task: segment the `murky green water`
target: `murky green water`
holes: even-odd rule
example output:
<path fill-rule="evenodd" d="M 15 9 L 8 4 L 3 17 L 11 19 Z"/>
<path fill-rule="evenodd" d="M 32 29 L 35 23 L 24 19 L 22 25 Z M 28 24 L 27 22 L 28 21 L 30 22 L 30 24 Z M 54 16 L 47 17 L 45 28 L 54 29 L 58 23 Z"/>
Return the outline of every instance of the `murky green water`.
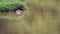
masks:
<path fill-rule="evenodd" d="M 27 12 L 25 11 L 25 13 L 22 16 L 16 16 L 15 13 L 10 13 L 11 14 L 5 15 L 5 14 L 0 14 L 0 34 L 60 34 L 60 9 L 59 6 L 57 6 L 55 0 L 43 0 L 43 1 L 41 0 L 42 2 L 39 2 L 40 0 L 37 0 L 35 1 L 35 0 L 30 1 L 30 0 L 28 1 L 28 0 L 24 2 L 27 2 L 27 5 L 29 7 L 29 11 L 28 11 Z M 51 9 L 54 9 L 53 11 Z M 54 11 L 55 10 L 55 11 Z"/>

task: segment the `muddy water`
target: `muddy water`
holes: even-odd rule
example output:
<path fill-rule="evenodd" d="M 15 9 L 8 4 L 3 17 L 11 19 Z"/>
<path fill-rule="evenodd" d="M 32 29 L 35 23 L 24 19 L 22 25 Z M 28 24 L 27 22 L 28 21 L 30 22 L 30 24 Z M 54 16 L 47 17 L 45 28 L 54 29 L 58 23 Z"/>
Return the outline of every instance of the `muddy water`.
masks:
<path fill-rule="evenodd" d="M 15 15 L 10 13 L 9 16 L 9 17 L 5 15 L 6 16 L 2 17 L 0 15 L 0 34 L 60 34 L 60 8 L 57 6 L 56 5 L 55 0 L 52 1 L 52 0 L 51 1 L 53 2 L 49 2 L 49 0 L 48 1 L 46 5 L 46 1 L 43 2 L 42 0 L 42 3 L 38 3 L 38 0 L 37 1 L 37 3 L 35 0 L 32 1 L 34 1 L 36 2 L 27 2 L 28 7 L 30 8 L 26 15 L 22 16 L 13 16 Z"/>

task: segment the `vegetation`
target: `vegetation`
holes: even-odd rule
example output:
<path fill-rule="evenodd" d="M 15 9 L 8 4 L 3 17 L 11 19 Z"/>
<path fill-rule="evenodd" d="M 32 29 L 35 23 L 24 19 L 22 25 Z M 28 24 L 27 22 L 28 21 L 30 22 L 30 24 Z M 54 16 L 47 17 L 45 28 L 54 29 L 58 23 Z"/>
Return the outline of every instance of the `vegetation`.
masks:
<path fill-rule="evenodd" d="M 5 12 L 11 11 L 15 11 L 16 9 L 20 9 L 25 10 L 26 8 L 25 4 L 21 1 L 23 0 L 8 0 L 10 1 L 6 0 L 0 0 L 0 11 L 7 11 Z"/>

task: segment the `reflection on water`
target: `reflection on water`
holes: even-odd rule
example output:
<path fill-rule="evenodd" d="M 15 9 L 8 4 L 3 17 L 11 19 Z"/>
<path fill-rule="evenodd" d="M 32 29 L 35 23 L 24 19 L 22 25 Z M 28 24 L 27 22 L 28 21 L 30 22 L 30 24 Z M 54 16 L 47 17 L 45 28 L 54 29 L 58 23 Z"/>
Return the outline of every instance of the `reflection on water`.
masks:
<path fill-rule="evenodd" d="M 45 0 L 43 3 L 43 0 L 41 5 L 41 3 L 33 2 L 34 1 L 35 1 L 35 0 L 33 0 L 32 2 L 28 2 L 27 0 L 27 6 L 30 8 L 28 12 L 27 10 L 27 13 L 28 14 L 24 14 L 21 16 L 17 16 L 15 15 L 17 14 L 13 13 L 4 14 L 6 13 L 1 14 L 0 12 L 0 34 L 60 34 L 60 9 L 59 11 L 60 7 L 59 9 L 57 6 L 54 5 L 56 5 L 54 1 L 56 1 L 54 0 L 53 1 L 52 3 L 48 1 L 47 0 L 48 4 L 47 2 L 48 5 L 47 6 L 45 2 L 44 4 Z M 36 0 L 36 1 L 39 1 L 37 0 Z M 50 5 L 49 6 L 49 4 L 50 4 Z M 26 11 L 24 12 L 25 13 Z M 51 1 L 52 1 L 52 0 L 51 0 Z"/>

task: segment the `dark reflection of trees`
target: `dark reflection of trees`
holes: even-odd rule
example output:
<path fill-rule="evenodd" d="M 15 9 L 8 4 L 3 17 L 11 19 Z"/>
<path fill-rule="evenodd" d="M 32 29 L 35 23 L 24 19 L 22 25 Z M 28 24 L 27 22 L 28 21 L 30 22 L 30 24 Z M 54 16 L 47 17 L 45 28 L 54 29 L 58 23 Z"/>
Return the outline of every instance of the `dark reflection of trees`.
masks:
<path fill-rule="evenodd" d="M 6 27 L 6 23 L 8 20 L 1 18 L 0 19 L 0 34 L 6 34 L 7 30 Z"/>
<path fill-rule="evenodd" d="M 16 23 L 16 20 L 11 20 L 7 18 L 0 18 L 0 34 L 17 34 L 19 30 L 17 29 L 16 28 L 17 25 L 14 24 Z M 15 26 L 15 28 L 13 27 Z M 11 25 L 11 26 L 10 27 L 10 25 Z"/>

